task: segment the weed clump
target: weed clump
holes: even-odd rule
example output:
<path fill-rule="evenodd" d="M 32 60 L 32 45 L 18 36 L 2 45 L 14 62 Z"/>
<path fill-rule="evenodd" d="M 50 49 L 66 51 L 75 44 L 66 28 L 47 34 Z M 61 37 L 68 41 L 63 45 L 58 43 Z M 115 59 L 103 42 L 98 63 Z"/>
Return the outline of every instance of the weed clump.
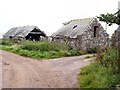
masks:
<path fill-rule="evenodd" d="M 118 84 L 120 84 L 120 77 L 119 66 L 117 62 L 118 62 L 118 50 L 114 48 L 110 48 L 105 50 L 99 50 L 101 51 L 97 52 L 96 59 L 97 60 L 93 63 L 81 69 L 80 73 L 78 77 L 78 79 L 80 87 L 85 88 L 112 88 L 116 86 Z"/>

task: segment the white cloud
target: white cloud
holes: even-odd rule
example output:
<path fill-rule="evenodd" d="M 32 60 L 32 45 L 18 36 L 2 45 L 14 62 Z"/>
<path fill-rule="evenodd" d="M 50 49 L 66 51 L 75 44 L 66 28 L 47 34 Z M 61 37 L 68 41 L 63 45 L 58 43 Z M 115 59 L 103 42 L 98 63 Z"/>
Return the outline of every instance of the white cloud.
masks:
<path fill-rule="evenodd" d="M 102 13 L 108 13 L 106 12 L 112 13 L 116 12 L 118 7 L 118 1 L 120 0 L 0 0 L 0 33 L 2 33 L 2 34 L 9 30 L 10 28 L 18 26 L 29 25 L 34 25 L 38 26 L 41 30 L 45 31 L 48 35 L 50 35 L 56 31 L 61 27 L 63 22 L 68 21 L 72 19 L 85 18 L 89 17 L 93 17 L 101 14 Z M 107 31 L 111 34 L 114 30 L 112 29 L 116 29 L 116 25 L 115 27 L 111 27 L 107 28 L 111 30 Z"/>

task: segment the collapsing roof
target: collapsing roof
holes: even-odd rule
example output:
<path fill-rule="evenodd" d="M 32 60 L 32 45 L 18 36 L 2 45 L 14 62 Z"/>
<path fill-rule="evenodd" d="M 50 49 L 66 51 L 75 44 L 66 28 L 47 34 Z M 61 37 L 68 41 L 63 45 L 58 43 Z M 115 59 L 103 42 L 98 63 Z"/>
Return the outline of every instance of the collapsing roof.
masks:
<path fill-rule="evenodd" d="M 97 20 L 94 18 L 86 18 L 84 19 L 80 19 L 72 20 L 66 23 L 63 24 L 65 25 L 61 28 L 59 28 L 61 29 L 56 32 L 52 34 L 52 37 L 59 36 L 69 36 L 71 38 L 76 38 L 78 34 L 79 35 L 80 35 L 86 30 L 87 30 L 88 27 L 93 20 Z"/>
<path fill-rule="evenodd" d="M 46 34 L 42 31 L 36 26 L 20 26 L 22 27 L 17 27 L 11 28 L 8 32 L 3 35 L 3 38 L 18 38 L 18 37 L 30 39 L 32 37 L 33 39 L 33 37 L 37 38 L 34 36 L 40 37 L 41 36 L 46 37 Z"/>

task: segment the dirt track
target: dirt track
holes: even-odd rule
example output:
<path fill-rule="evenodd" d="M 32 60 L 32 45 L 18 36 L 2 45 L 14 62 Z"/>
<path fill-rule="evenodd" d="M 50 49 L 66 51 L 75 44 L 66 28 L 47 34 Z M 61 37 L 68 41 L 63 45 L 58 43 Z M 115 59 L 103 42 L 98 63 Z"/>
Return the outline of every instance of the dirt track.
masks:
<path fill-rule="evenodd" d="M 5 88 L 74 88 L 78 87 L 77 82 L 77 75 L 79 72 L 80 68 L 81 68 L 89 64 L 90 62 L 90 60 L 84 59 L 86 56 L 87 55 L 73 57 L 57 58 L 59 59 L 44 60 L 40 61 L 29 58 L 24 57 L 11 53 L 3 51 L 0 51 L 1 52 L 2 60 L 0 58 L 0 61 L 2 61 L 2 71 L 3 69 L 2 76 L 2 87 Z"/>

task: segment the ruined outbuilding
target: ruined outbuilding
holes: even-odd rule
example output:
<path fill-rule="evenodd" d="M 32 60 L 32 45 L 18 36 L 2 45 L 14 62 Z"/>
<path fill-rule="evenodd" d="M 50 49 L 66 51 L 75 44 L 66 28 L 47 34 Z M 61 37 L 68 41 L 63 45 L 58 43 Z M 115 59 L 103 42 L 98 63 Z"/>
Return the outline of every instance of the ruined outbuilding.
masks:
<path fill-rule="evenodd" d="M 107 47 L 108 41 L 108 35 L 100 23 L 96 18 L 87 18 L 83 19 L 80 19 L 72 20 L 66 23 L 63 24 L 65 25 L 56 32 L 52 34 L 52 37 L 53 41 L 69 44 L 71 46 L 76 49 L 85 50 L 87 50 L 98 47 L 103 48 Z"/>
<path fill-rule="evenodd" d="M 2 36 L 4 37 L 2 38 L 7 39 L 5 38 L 10 39 L 21 39 L 32 40 L 37 41 L 41 40 L 41 39 L 46 37 L 46 34 L 42 31 L 36 26 L 19 26 L 21 27 L 16 27 L 12 28 L 6 33 Z"/>
<path fill-rule="evenodd" d="M 117 30 L 116 29 L 111 38 L 111 45 L 114 47 L 118 47 L 119 46 L 120 47 L 119 43 L 120 45 L 120 25 Z"/>

